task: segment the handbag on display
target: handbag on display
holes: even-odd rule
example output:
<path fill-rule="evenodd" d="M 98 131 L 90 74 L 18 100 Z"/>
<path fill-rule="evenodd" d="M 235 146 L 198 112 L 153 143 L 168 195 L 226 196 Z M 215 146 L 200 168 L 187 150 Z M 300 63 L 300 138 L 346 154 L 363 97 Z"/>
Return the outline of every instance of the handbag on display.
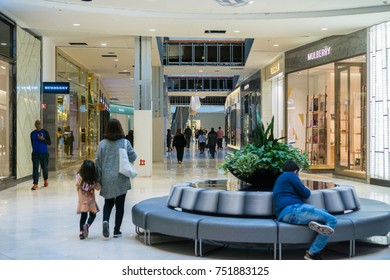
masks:
<path fill-rule="evenodd" d="M 127 140 L 123 140 L 125 141 L 125 148 L 119 148 L 118 153 L 119 151 L 119 173 L 131 179 L 135 178 L 136 177 L 138 173 L 135 168 L 133 164 L 130 162 L 128 157 L 127 150 L 128 141 Z"/>

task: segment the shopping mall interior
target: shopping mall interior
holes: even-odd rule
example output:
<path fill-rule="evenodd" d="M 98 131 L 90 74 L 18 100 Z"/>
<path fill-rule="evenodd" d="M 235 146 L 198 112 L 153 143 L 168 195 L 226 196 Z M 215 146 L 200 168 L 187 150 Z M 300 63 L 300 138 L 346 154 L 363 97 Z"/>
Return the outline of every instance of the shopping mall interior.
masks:
<path fill-rule="evenodd" d="M 146 245 L 132 221 L 132 209 L 138 203 L 150 198 L 168 196 L 173 185 L 191 181 L 218 179 L 240 184 L 236 177 L 220 168 L 228 154 L 251 143 L 259 114 L 266 123 L 275 117 L 275 135 L 307 154 L 312 166 L 310 172 L 300 172 L 301 179 L 326 181 L 354 187 L 359 197 L 390 204 L 389 104 L 390 96 L 387 79 L 390 75 L 390 5 L 385 1 L 319 1 L 202 0 L 196 1 L 170 0 L 127 1 L 71 0 L 1 0 L 0 6 L 0 228 L 3 234 L 0 243 L 0 260 L 274 260 L 273 250 L 269 244 L 231 243 L 206 242 L 203 257 L 195 256 L 193 240 L 152 234 L 152 245 Z M 83 159 L 95 159 L 98 146 L 110 118 L 120 119 L 126 135 L 129 130 L 135 131 L 134 147 L 143 166 L 136 166 L 141 173 L 132 181 L 132 189 L 127 193 L 121 238 L 102 236 L 102 212 L 98 213 L 87 239 L 79 239 L 75 178 Z M 214 159 L 207 151 L 201 154 L 194 136 L 184 154 L 183 162 L 179 165 L 175 151 L 166 151 L 166 129 L 174 131 L 188 126 L 195 130 L 222 127 L 225 134 L 223 149 L 218 150 Z M 390 260 L 390 234 L 383 234 L 356 240 L 356 253 L 350 256 L 350 242 L 330 242 L 321 255 L 325 260 Z M 49 149 L 49 187 L 42 187 L 42 179 L 37 190 L 32 192 L 31 133 L 35 119 L 40 119 L 51 134 L 52 144 Z M 286 244 L 283 248 L 283 260 L 302 260 L 308 244 Z M 63 92 L 45 92 L 43 83 L 66 83 L 68 89 Z M 103 209 L 104 199 L 97 194 L 97 204 Z"/>

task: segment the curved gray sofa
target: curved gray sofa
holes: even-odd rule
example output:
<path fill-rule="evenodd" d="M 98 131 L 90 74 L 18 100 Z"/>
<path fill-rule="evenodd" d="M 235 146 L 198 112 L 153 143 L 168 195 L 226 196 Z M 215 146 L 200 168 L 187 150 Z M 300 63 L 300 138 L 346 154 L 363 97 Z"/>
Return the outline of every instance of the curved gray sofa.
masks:
<path fill-rule="evenodd" d="M 138 233 L 143 229 L 145 244 L 151 245 L 151 232 L 186 238 L 194 240 L 195 255 L 202 256 L 202 241 L 207 240 L 228 243 L 232 242 L 241 243 L 270 244 L 273 248 L 274 259 L 282 257 L 282 250 L 283 244 L 310 244 L 316 234 L 306 226 L 294 225 L 276 221 L 271 192 L 252 192 L 228 191 L 193 187 L 189 184 L 183 184 L 173 185 L 168 196 L 151 198 L 140 202 L 132 207 L 132 219 Z M 325 209 L 336 216 L 338 222 L 334 233 L 329 242 L 350 241 L 349 256 L 353 256 L 355 252 L 355 240 L 373 236 L 384 235 L 390 231 L 390 205 L 379 201 L 359 198 L 353 186 L 339 186 L 331 189 L 314 190 L 307 202 L 321 209 Z"/>

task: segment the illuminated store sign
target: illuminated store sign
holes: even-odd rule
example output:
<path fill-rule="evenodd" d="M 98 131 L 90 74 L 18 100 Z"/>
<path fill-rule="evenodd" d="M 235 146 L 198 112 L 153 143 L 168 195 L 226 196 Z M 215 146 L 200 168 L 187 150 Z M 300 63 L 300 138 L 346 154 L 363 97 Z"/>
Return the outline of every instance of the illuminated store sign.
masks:
<path fill-rule="evenodd" d="M 277 64 L 273 64 L 270 68 L 270 74 L 272 75 L 276 73 L 280 70 L 280 63 L 275 63 Z"/>
<path fill-rule="evenodd" d="M 69 94 L 70 92 L 70 83 L 68 82 L 43 82 L 43 93 L 54 94 Z"/>
<path fill-rule="evenodd" d="M 307 56 L 307 60 L 309 61 L 313 60 L 330 55 L 331 51 L 331 47 L 325 47 L 321 49 L 310 53 Z"/>

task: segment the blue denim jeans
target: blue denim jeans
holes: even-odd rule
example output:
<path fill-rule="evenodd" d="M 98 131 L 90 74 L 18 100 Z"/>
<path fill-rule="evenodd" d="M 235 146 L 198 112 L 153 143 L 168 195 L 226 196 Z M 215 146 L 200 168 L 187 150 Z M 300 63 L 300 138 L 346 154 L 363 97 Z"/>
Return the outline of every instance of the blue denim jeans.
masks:
<path fill-rule="evenodd" d="M 278 218 L 280 221 L 292 224 L 303 225 L 307 225 L 311 221 L 315 221 L 321 224 L 325 224 L 334 229 L 337 223 L 337 219 L 333 215 L 329 214 L 326 210 L 322 210 L 318 209 L 313 206 L 308 204 L 304 204 L 300 205 L 295 203 L 294 205 L 290 205 L 284 208 L 281 213 L 283 216 Z M 311 245 L 309 249 L 309 253 L 312 254 L 319 253 L 326 245 L 330 237 L 325 235 L 317 234 Z"/>

